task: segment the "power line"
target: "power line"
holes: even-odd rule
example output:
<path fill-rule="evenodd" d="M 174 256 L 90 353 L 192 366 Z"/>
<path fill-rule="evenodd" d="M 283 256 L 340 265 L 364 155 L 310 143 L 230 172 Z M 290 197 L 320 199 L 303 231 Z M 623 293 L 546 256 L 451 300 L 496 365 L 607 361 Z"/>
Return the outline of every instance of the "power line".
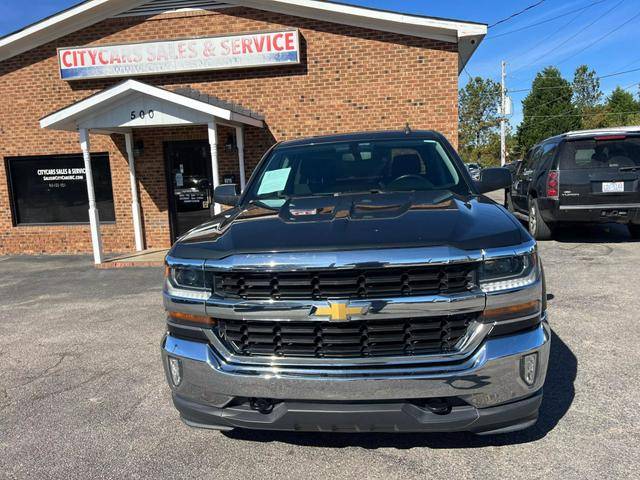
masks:
<path fill-rule="evenodd" d="M 580 54 L 611 35 L 616 32 L 623 28 L 630 23 L 640 16 L 640 12 L 639 12 L 625 22 L 619 25 L 583 48 L 576 52 L 575 52 L 563 60 L 557 63 L 556 65 L 559 65 Z"/>
<path fill-rule="evenodd" d="M 514 70 L 514 73 L 521 70 L 526 66 L 535 64 L 539 60 L 545 57 L 550 53 L 565 45 L 595 24 L 601 21 L 605 17 L 618 8 L 618 7 L 627 0 L 621 0 L 611 8 L 605 12 L 601 15 L 596 17 L 594 20 L 560 43 L 532 60 L 527 62 L 527 64 L 520 67 Z M 581 15 L 585 11 L 579 12 L 575 19 Z"/>
<path fill-rule="evenodd" d="M 600 80 L 612 77 L 640 71 L 640 68 L 633 69 L 623 71 L 611 73 L 606 75 L 599 76 L 594 78 L 596 80 Z M 566 88 L 566 85 L 556 85 L 558 86 L 541 87 L 537 87 L 536 90 L 548 90 L 555 89 Z M 516 93 L 525 92 L 533 90 L 533 88 L 527 88 L 524 89 L 509 90 L 509 93 Z"/>
<path fill-rule="evenodd" d="M 534 4 L 528 6 L 522 10 L 518 12 L 514 13 L 507 17 L 498 21 L 491 25 L 489 25 L 489 28 L 492 28 L 498 25 L 506 22 L 532 9 L 536 7 L 545 2 L 545 0 L 540 0 Z"/>
<path fill-rule="evenodd" d="M 534 51 L 543 45 L 547 45 L 552 38 L 555 37 L 564 30 L 565 30 L 572 24 L 580 18 L 587 10 L 582 10 L 584 11 L 579 12 L 574 16 L 564 25 L 563 29 L 559 29 L 544 37 L 538 42 L 528 48 L 529 51 Z M 512 72 L 512 77 L 514 72 L 518 72 L 522 70 L 532 62 L 529 62 L 522 64 Z"/>
<path fill-rule="evenodd" d="M 559 15 L 556 15 L 550 18 L 534 23 L 515 29 L 503 33 L 492 35 L 490 35 L 485 38 L 485 41 L 501 37 L 515 33 L 525 30 L 554 21 L 577 12 L 581 12 L 608 0 L 598 0 L 590 4 L 577 9 L 572 10 Z"/>
<path fill-rule="evenodd" d="M 532 123 L 532 125 L 538 125 L 545 122 L 555 118 L 559 118 L 564 116 L 579 117 L 591 116 L 606 115 L 619 115 L 636 114 L 640 114 L 640 108 L 638 111 L 626 112 L 605 112 L 601 111 L 599 112 L 587 113 L 573 114 L 570 112 L 554 115 L 540 115 L 528 116 L 528 118 L 538 118 L 539 120 Z M 627 90 L 635 86 L 640 85 L 640 82 L 636 82 L 622 88 L 623 90 Z M 540 106 L 545 106 L 553 102 L 547 102 Z"/>
<path fill-rule="evenodd" d="M 594 116 L 603 115 L 617 115 L 636 114 L 640 113 L 640 109 L 635 111 L 619 112 L 601 112 L 585 113 L 573 114 L 569 113 L 565 113 L 550 115 L 531 115 L 527 117 L 531 119 L 538 118 L 549 118 L 572 117 Z"/>
<path fill-rule="evenodd" d="M 622 67 L 620 68 L 626 68 L 630 66 L 635 64 L 640 61 L 640 57 L 639 57 L 634 60 L 626 64 Z"/>

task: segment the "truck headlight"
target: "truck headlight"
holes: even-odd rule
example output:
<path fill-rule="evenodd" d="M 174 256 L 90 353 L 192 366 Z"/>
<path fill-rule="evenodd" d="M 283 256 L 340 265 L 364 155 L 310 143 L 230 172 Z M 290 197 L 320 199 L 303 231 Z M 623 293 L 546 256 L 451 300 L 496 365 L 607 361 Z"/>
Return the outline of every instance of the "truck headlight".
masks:
<path fill-rule="evenodd" d="M 482 290 L 487 293 L 518 288 L 533 284 L 538 279 L 538 261 L 535 253 L 518 255 L 485 260 L 480 269 L 480 285 Z"/>
<path fill-rule="evenodd" d="M 176 286 L 185 288 L 198 289 L 204 289 L 205 285 L 204 273 L 202 269 L 182 268 L 172 268 L 172 279 Z"/>
<path fill-rule="evenodd" d="M 205 301 L 210 295 L 212 287 L 213 275 L 205 271 L 202 266 L 194 265 L 177 264 L 173 265 L 170 264 L 165 267 L 165 280 L 164 291 L 170 295 L 183 298 L 199 300 Z"/>

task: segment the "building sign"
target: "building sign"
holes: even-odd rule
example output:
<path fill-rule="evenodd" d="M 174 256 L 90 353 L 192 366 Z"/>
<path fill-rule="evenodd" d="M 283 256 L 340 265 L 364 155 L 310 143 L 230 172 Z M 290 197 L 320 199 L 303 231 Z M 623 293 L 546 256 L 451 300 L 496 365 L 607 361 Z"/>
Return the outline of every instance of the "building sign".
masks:
<path fill-rule="evenodd" d="M 24 157 L 6 158 L 8 169 L 15 224 L 89 223 L 88 196 L 83 155 L 61 155 L 59 156 Z M 101 222 L 115 222 L 115 214 L 108 154 L 94 154 L 91 159 L 96 200 Z"/>
<path fill-rule="evenodd" d="M 61 78 L 67 80 L 113 77 L 126 77 L 146 75 L 268 66 L 300 63 L 299 31 L 281 31 L 274 32 L 156 42 L 90 47 L 64 48 L 58 50 Z"/>

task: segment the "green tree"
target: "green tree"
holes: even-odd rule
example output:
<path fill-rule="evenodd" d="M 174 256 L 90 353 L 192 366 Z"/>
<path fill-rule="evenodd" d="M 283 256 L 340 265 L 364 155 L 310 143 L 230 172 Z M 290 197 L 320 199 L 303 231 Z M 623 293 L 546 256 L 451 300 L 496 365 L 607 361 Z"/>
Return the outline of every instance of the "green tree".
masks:
<path fill-rule="evenodd" d="M 490 134 L 487 138 L 487 142 L 475 151 L 476 155 L 476 161 L 484 167 L 496 166 L 500 166 L 500 153 L 501 143 L 499 130 Z M 507 154 L 507 163 L 515 160 L 514 151 L 516 146 L 515 137 L 512 133 L 508 124 L 507 126 L 506 144 Z"/>
<path fill-rule="evenodd" d="M 640 112 L 640 106 L 632 94 L 618 86 L 610 95 L 607 99 L 606 103 L 607 117 L 607 127 L 624 126 L 637 123 Z"/>
<path fill-rule="evenodd" d="M 600 82 L 594 70 L 590 70 L 587 65 L 581 65 L 576 69 L 572 85 L 573 91 L 573 103 L 580 113 L 585 109 L 590 109 L 596 107 L 600 102 L 603 95 L 600 86 Z"/>
<path fill-rule="evenodd" d="M 562 78 L 560 71 L 554 67 L 548 67 L 537 74 L 533 82 L 531 91 L 523 101 L 523 120 L 517 130 L 517 140 L 519 153 L 523 154 L 535 144 L 549 137 L 579 128 L 580 124 L 580 119 L 572 102 L 573 92 L 572 86 L 566 79 Z"/>
<path fill-rule="evenodd" d="M 606 105 L 597 105 L 593 107 L 586 107 L 582 110 L 581 125 L 581 129 L 591 129 L 604 128 L 609 126 L 610 121 Z"/>
<path fill-rule="evenodd" d="M 460 153 L 463 159 L 468 162 L 486 162 L 487 149 L 492 142 L 492 138 L 496 133 L 500 122 L 499 107 L 501 99 L 500 86 L 496 81 L 479 77 L 471 78 L 464 88 L 459 91 L 459 139 Z"/>
<path fill-rule="evenodd" d="M 607 116 L 601 102 L 603 95 L 600 86 L 600 82 L 594 70 L 585 65 L 581 65 L 576 69 L 572 85 L 573 91 L 572 101 L 577 111 L 581 116 L 580 121 L 581 128 L 588 129 L 605 127 Z"/>

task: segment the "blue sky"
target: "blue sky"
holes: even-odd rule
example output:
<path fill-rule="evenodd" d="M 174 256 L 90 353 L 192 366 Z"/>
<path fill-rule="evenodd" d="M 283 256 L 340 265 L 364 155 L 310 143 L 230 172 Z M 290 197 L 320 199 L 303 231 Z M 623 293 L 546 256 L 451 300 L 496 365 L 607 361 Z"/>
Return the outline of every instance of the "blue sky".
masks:
<path fill-rule="evenodd" d="M 508 87 L 512 90 L 528 89 L 537 71 L 548 65 L 557 65 L 566 77 L 571 79 L 576 66 L 584 63 L 594 68 L 600 76 L 640 67 L 640 50 L 634 47 L 640 44 L 640 0 L 545 0 L 542 4 L 509 21 L 490 29 L 489 34 L 467 66 L 468 73 L 498 79 L 501 59 L 508 61 Z M 540 0 L 418 0 L 347 0 L 353 4 L 419 14 L 482 22 L 492 24 Z M 4 35 L 78 2 L 74 0 L 1 0 L 0 5 L 0 35 Z M 602 79 L 602 88 L 606 94 L 619 84 L 635 94 L 639 91 L 640 71 Z M 521 119 L 521 101 L 527 92 L 513 92 L 515 114 L 511 121 L 516 125 Z M 464 72 L 459 79 L 462 86 L 467 81 L 468 75 Z M 539 26 L 528 27 L 543 21 Z"/>

